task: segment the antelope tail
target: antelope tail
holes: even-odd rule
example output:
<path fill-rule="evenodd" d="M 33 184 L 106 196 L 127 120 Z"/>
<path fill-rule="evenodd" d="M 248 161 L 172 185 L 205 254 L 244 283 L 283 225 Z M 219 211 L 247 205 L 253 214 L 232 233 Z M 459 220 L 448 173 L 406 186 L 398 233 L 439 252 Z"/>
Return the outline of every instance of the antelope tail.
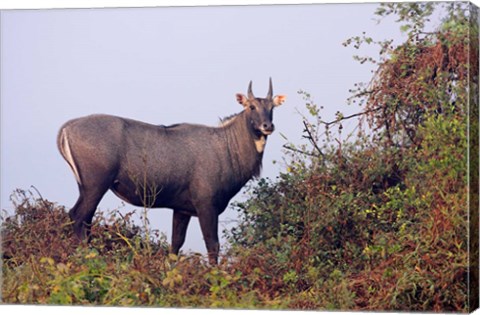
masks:
<path fill-rule="evenodd" d="M 58 140 L 58 145 L 60 152 L 71 168 L 73 172 L 77 182 L 81 185 L 81 181 L 80 176 L 71 151 L 70 145 L 66 128 L 62 128 L 59 135 Z"/>

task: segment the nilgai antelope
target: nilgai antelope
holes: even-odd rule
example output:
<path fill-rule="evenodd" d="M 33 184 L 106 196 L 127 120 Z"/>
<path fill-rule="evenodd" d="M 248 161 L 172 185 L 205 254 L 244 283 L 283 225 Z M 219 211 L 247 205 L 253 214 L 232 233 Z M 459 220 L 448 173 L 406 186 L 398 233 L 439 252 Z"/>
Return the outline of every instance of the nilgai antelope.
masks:
<path fill-rule="evenodd" d="M 258 98 L 254 96 L 250 82 L 247 96 L 236 93 L 236 99 L 243 107 L 243 111 L 222 120 L 220 126 L 216 127 L 185 123 L 168 126 L 148 124 L 130 119 L 98 114 L 70 120 L 61 127 L 58 136 L 58 146 L 62 155 L 72 169 L 79 188 L 79 199 L 69 212 L 75 235 L 80 239 L 89 238 L 91 222 L 99 202 L 109 189 L 121 199 L 136 206 L 152 208 L 163 207 L 173 209 L 172 253 L 177 254 L 184 242 L 187 229 L 191 216 L 197 216 L 206 245 L 210 263 L 217 264 L 219 250 L 218 217 L 226 208 L 230 200 L 251 178 L 259 176 L 267 137 L 275 130 L 272 121 L 274 107 L 281 105 L 287 98 L 283 95 L 273 96 L 271 78 L 266 98 Z"/>

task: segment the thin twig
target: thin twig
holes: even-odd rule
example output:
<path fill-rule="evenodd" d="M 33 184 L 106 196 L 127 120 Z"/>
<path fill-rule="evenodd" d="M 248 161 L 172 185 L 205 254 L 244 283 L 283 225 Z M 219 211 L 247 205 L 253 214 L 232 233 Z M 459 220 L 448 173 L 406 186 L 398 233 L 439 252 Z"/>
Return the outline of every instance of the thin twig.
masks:
<path fill-rule="evenodd" d="M 35 190 L 39 197 L 43 205 L 51 215 L 52 219 L 54 223 L 55 225 L 56 223 L 56 221 L 54 213 L 50 205 L 46 202 L 41 194 L 37 188 L 33 185 L 30 186 L 30 188 Z"/>
<path fill-rule="evenodd" d="M 340 118 L 330 122 L 320 121 L 323 124 L 327 126 L 338 123 L 338 122 L 356 117 L 370 113 L 376 111 L 380 110 L 384 107 L 380 106 L 375 108 L 367 110 L 363 112 L 356 113 L 348 116 L 344 116 Z"/>
<path fill-rule="evenodd" d="M 375 90 L 365 90 L 356 94 L 353 95 L 348 98 L 348 100 L 356 98 L 363 97 L 363 96 L 372 94 L 378 91 L 378 89 L 373 89 Z"/>
<path fill-rule="evenodd" d="M 288 150 L 302 154 L 309 156 L 315 157 L 317 158 L 322 157 L 324 156 L 317 155 L 310 152 L 308 152 L 301 150 L 295 148 L 285 144 L 284 143 L 283 148 L 284 148 Z"/>
<path fill-rule="evenodd" d="M 303 123 L 305 127 L 305 131 L 308 133 L 308 137 L 307 137 L 314 147 L 319 153 L 323 158 L 325 156 L 319 147 L 312 134 L 310 131 L 310 130 L 306 121 L 307 120 L 303 120 Z"/>

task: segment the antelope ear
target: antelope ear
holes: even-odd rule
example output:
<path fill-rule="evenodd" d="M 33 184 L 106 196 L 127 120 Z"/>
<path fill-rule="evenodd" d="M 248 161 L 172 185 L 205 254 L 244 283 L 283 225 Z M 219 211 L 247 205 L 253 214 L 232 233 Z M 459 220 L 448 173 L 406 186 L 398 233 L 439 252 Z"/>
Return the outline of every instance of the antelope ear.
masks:
<path fill-rule="evenodd" d="M 236 99 L 238 103 L 244 106 L 248 105 L 247 104 L 247 97 L 245 95 L 238 93 L 236 95 Z"/>
<path fill-rule="evenodd" d="M 273 102 L 274 106 L 279 106 L 286 100 L 286 96 L 284 95 L 277 95 L 273 98 Z"/>

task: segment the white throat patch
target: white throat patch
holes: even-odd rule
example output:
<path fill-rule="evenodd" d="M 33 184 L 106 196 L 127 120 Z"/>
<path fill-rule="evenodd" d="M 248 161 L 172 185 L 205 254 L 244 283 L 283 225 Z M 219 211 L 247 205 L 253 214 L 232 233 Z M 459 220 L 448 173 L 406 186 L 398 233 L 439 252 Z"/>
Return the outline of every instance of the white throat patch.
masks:
<path fill-rule="evenodd" d="M 264 150 L 266 143 L 266 139 L 264 135 L 261 135 L 259 139 L 255 140 L 254 139 L 256 149 L 258 153 L 262 153 Z"/>

